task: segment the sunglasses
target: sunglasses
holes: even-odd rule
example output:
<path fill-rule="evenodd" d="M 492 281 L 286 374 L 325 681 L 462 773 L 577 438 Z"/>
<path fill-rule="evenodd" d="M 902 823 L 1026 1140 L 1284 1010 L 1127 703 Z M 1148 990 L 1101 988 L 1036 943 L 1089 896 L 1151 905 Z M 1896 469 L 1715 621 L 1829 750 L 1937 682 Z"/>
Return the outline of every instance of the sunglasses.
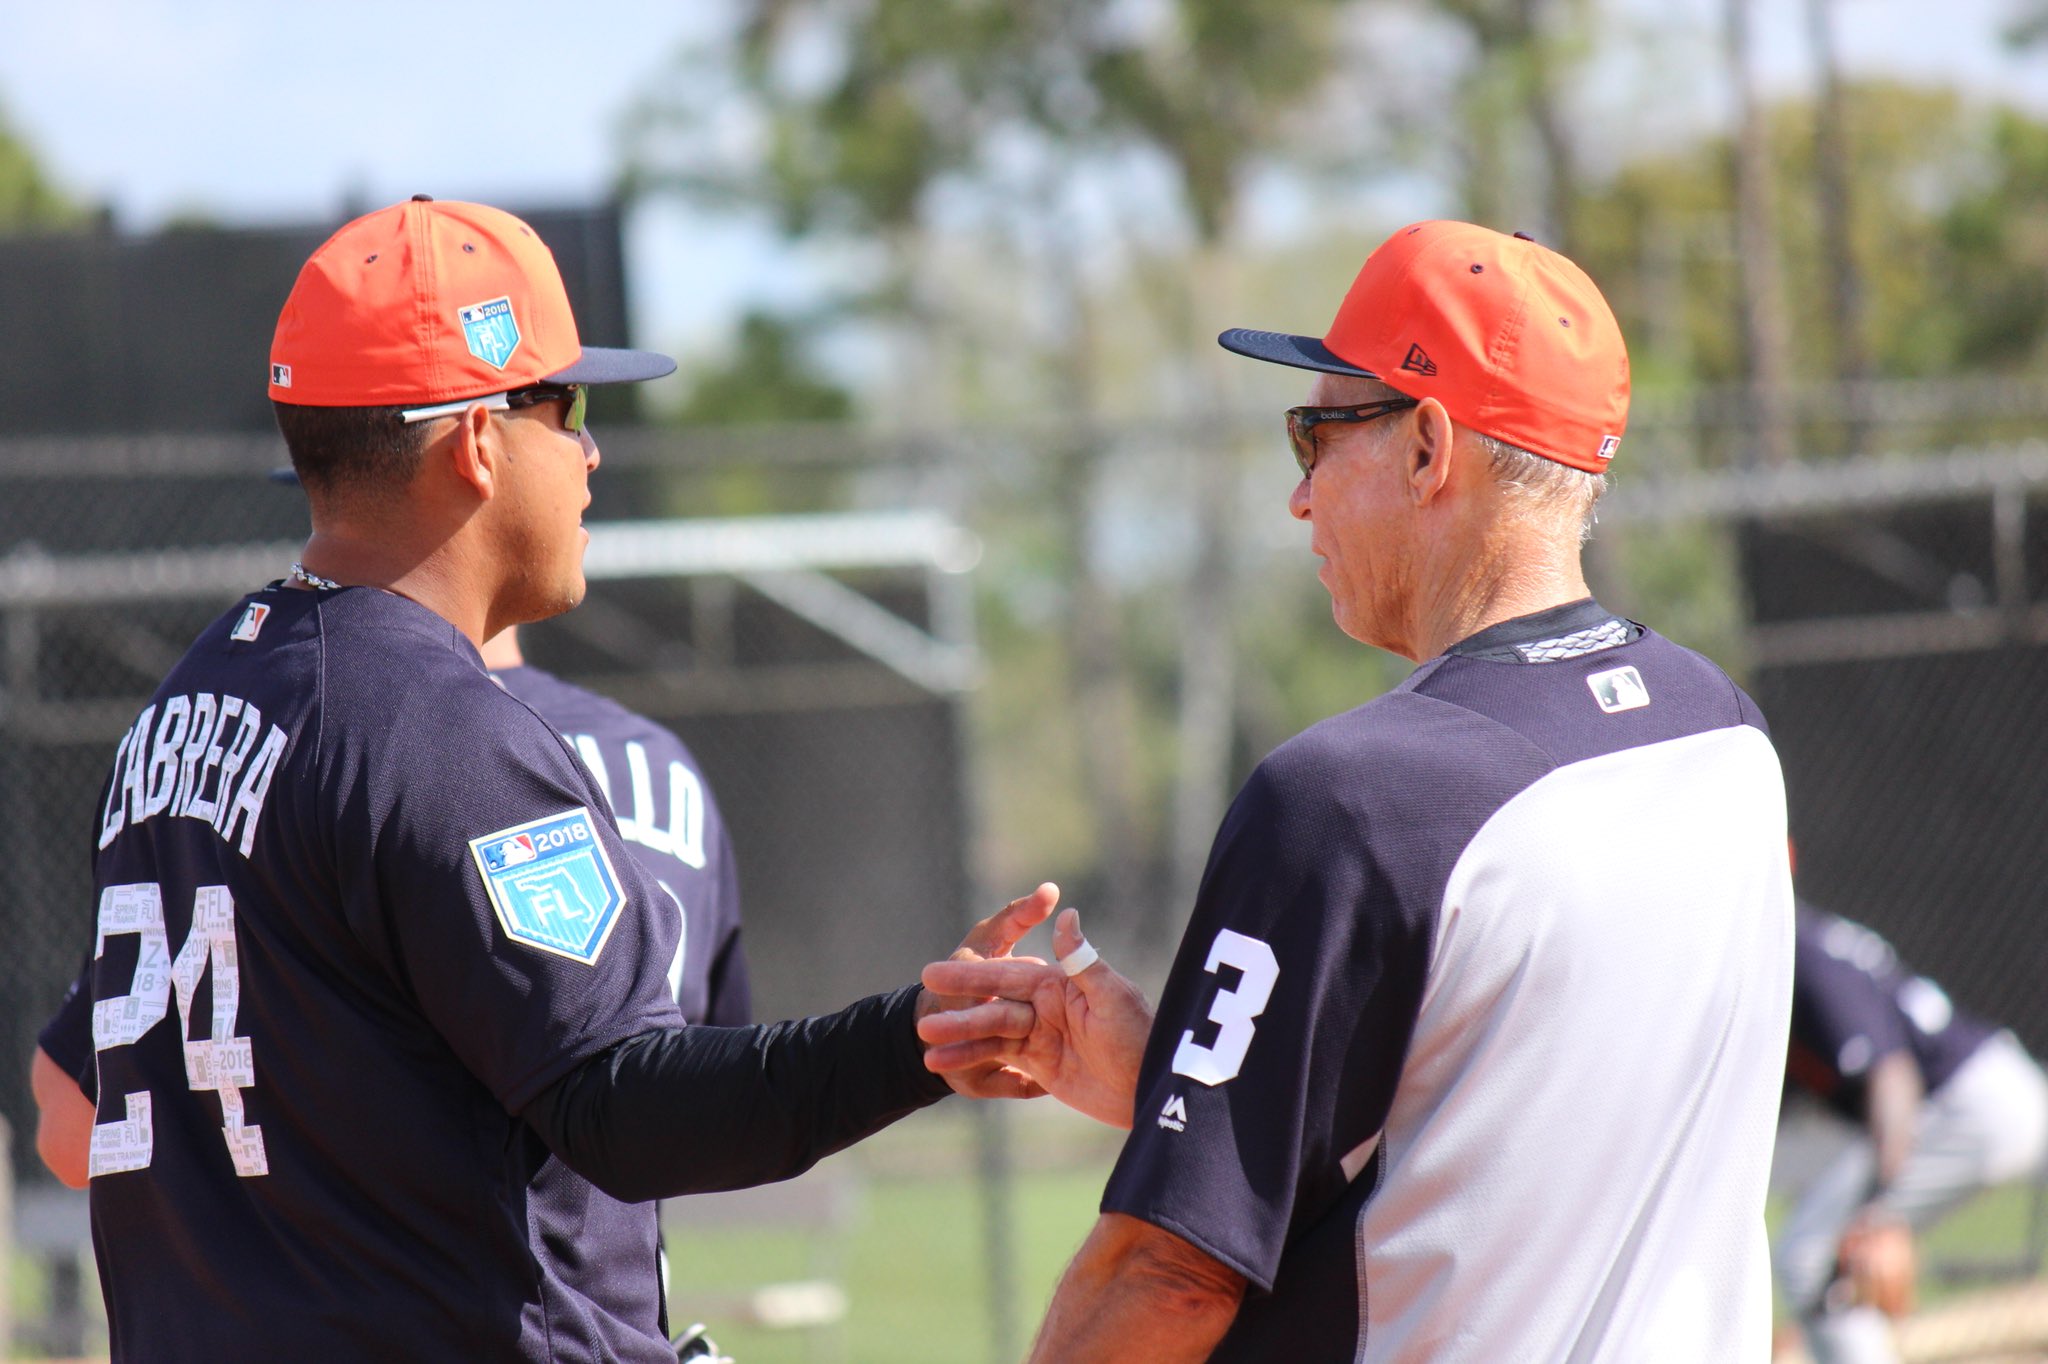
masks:
<path fill-rule="evenodd" d="M 1289 441 L 1303 478 L 1309 477 L 1317 461 L 1317 449 L 1314 435 L 1315 427 L 1327 423 L 1356 424 L 1418 406 L 1419 399 L 1400 397 L 1356 406 L 1340 407 L 1301 406 L 1288 409 L 1285 414 Z"/>
<path fill-rule="evenodd" d="M 563 424 L 565 431 L 581 434 L 585 426 L 589 388 L 582 384 L 539 384 L 507 392 L 401 411 L 402 423 L 409 424 L 460 413 L 475 405 L 480 405 L 489 410 L 506 410 L 524 408 L 552 402 L 567 403 Z"/>

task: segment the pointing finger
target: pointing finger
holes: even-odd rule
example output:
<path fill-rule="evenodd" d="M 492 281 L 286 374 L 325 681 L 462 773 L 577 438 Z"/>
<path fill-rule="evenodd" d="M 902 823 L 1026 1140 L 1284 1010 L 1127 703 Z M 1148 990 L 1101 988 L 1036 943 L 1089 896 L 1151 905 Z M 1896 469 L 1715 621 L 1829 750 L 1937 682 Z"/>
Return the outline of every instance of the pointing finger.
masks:
<path fill-rule="evenodd" d="M 956 959 L 965 954 L 987 958 L 1006 956 L 1017 942 L 1051 914 L 1058 903 L 1059 889 L 1054 883 L 1046 882 L 1027 895 L 1011 901 L 1004 908 L 975 926 L 955 954 Z"/>

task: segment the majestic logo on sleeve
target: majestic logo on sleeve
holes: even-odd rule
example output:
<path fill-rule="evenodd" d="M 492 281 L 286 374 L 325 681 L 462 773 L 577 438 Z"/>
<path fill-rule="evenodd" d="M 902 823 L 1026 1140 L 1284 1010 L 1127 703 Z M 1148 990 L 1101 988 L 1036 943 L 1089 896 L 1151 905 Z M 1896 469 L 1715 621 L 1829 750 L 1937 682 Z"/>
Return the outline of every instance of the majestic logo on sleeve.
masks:
<path fill-rule="evenodd" d="M 1172 1095 L 1166 1101 L 1157 1119 L 1157 1123 L 1159 1127 L 1177 1132 L 1184 1131 L 1187 1123 L 1187 1114 L 1183 1097 L 1179 1095 Z"/>
<path fill-rule="evenodd" d="M 1589 675 L 1586 679 L 1587 684 L 1603 713 L 1612 714 L 1647 707 L 1651 702 L 1651 697 L 1638 670 L 1631 665 Z"/>
<path fill-rule="evenodd" d="M 600 841 L 589 809 L 580 807 L 473 839 L 469 845 L 497 917 L 507 936 L 525 945 L 594 965 L 626 903 L 626 895 Z"/>
<path fill-rule="evenodd" d="M 503 369 L 516 350 L 521 338 L 509 296 L 499 298 L 459 308 L 458 313 L 469 353 L 495 368 Z"/>

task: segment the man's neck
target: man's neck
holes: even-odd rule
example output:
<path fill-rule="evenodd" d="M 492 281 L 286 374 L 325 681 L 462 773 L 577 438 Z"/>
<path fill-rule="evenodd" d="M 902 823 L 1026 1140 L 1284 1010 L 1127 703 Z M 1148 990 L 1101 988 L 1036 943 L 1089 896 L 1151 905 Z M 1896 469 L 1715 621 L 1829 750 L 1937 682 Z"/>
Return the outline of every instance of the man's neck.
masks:
<path fill-rule="evenodd" d="M 1436 581 L 1450 584 L 1452 590 L 1440 600 L 1424 603 L 1413 628 L 1414 661 L 1421 662 L 1438 656 L 1453 645 L 1499 623 L 1577 601 L 1591 595 L 1574 553 L 1568 563 L 1526 558 L 1496 551 L 1478 572 L 1438 574 Z"/>
<path fill-rule="evenodd" d="M 444 539 L 430 545 L 410 545 L 401 532 L 386 528 L 373 535 L 354 532 L 349 527 L 317 527 L 302 550 L 301 561 L 309 572 L 344 586 L 370 586 L 408 598 L 445 619 L 479 646 L 492 634 L 484 595 L 471 587 L 473 575 L 466 571 L 453 544 Z"/>

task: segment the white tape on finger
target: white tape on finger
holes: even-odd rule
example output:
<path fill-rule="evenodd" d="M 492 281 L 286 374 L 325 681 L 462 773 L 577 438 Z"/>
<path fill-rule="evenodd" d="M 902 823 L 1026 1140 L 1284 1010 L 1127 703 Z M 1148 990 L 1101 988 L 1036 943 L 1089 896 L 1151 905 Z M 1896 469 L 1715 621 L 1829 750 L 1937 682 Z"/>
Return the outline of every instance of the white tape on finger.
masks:
<path fill-rule="evenodd" d="M 1092 944 L 1084 938 L 1080 946 L 1069 955 L 1059 958 L 1059 965 L 1067 977 L 1076 976 L 1087 969 L 1099 960 L 1099 954 Z"/>

